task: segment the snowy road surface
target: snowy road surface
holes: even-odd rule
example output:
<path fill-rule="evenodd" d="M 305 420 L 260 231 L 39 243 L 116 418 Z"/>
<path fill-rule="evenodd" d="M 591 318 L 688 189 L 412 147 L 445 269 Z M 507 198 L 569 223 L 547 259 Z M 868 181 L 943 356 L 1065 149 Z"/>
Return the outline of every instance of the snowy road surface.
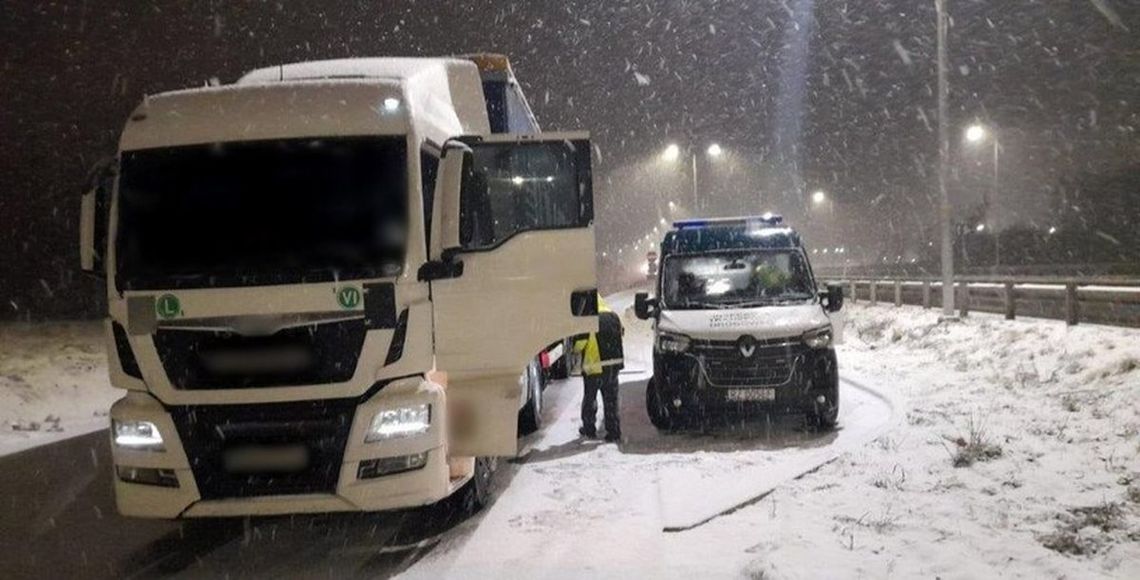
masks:
<path fill-rule="evenodd" d="M 621 394 L 625 439 L 620 446 L 577 440 L 579 381 L 558 382 L 549 388 L 545 430 L 528 438 L 522 459 L 502 465 L 496 476 L 501 495 L 485 512 L 464 521 L 447 505 L 395 513 L 290 517 L 212 522 L 160 522 L 121 519 L 114 510 L 105 430 L 0 458 L 0 569 L 5 577 L 287 576 L 528 577 L 742 577 L 789 580 L 815 578 L 1139 578 L 1140 574 L 1140 338 L 1135 330 L 977 315 L 951 324 L 922 309 L 852 304 L 840 364 L 844 377 L 841 428 L 830 435 L 803 431 L 795 419 L 722 424 L 709 433 L 656 434 L 641 408 L 648 349 L 631 348 Z M 12 425 L 24 425 L 47 411 L 61 416 L 64 435 L 77 431 L 69 418 L 91 417 L 105 395 L 72 387 L 101 372 L 85 334 L 55 328 L 6 334 L 23 340 L 0 353 L 8 395 L 31 403 L 30 418 L 17 406 L 6 409 Z M 906 402 L 892 407 L 854 384 L 889 388 Z M 664 532 L 669 526 L 682 528 L 751 500 L 749 504 L 686 531 Z M 842 451 L 842 455 L 797 479 L 793 475 Z M 627 318 L 631 344 L 641 331 Z M 980 449 L 986 454 L 964 462 L 965 452 Z M 757 502 L 773 481 L 784 482 Z"/>
<path fill-rule="evenodd" d="M 168 574 L 211 577 L 223 575 L 294 576 L 390 575 L 404 570 L 410 576 L 500 577 L 520 573 L 528 577 L 572 576 L 580 572 L 612 577 L 649 574 L 659 577 L 682 577 L 698 570 L 688 566 L 706 559 L 688 552 L 686 534 L 666 533 L 664 527 L 689 527 L 745 503 L 877 434 L 892 415 L 888 403 L 848 382 L 843 383 L 841 428 L 822 434 L 803 429 L 799 418 L 714 425 L 708 433 L 661 434 L 651 426 L 643 408 L 651 341 L 647 327 L 632 323 L 627 336 L 628 366 L 621 376 L 621 412 L 624 434 L 621 446 L 580 439 L 581 379 L 555 382 L 547 389 L 546 429 L 526 439 L 523 457 L 501 466 L 496 478 L 499 494 L 492 507 L 464 522 L 451 504 L 388 514 L 308 516 L 206 522 L 131 521 L 116 515 L 109 480 L 110 457 L 105 430 L 0 459 L 0 485 L 9 503 L 0 526 L 0 567 L 21 576 L 147 576 Z M 605 563 L 582 555 L 607 553 Z"/>

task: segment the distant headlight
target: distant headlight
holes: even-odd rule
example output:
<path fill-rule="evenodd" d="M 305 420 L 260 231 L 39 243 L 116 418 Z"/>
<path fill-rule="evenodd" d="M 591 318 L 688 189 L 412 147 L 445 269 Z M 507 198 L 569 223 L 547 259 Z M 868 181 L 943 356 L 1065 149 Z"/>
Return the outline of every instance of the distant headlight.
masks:
<path fill-rule="evenodd" d="M 813 349 L 823 349 L 831 346 L 832 342 L 832 328 L 829 326 L 807 332 L 803 335 L 802 339 L 806 346 Z"/>
<path fill-rule="evenodd" d="M 430 429 L 430 404 L 421 404 L 412 406 L 381 410 L 373 419 L 365 439 L 369 443 L 385 440 L 416 436 L 425 433 Z"/>
<path fill-rule="evenodd" d="M 686 336 L 678 334 L 663 333 L 659 333 L 657 337 L 657 347 L 660 352 L 681 353 L 687 351 L 690 345 L 690 338 Z"/>
<path fill-rule="evenodd" d="M 113 424 L 114 442 L 116 446 L 140 450 L 159 451 L 164 451 L 164 444 L 163 439 L 156 425 L 148 421 L 116 421 Z"/>

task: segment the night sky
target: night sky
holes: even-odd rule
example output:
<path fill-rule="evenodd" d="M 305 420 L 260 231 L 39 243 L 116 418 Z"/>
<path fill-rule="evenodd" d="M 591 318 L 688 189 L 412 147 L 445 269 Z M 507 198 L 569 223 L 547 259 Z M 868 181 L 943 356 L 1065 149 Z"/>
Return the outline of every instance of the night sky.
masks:
<path fill-rule="evenodd" d="M 332 1 L 308 3 L 219 1 L 60 0 L 49 2 L 6 0 L 0 18 L 0 220 L 0 319 L 97 316 L 98 285 L 77 273 L 77 212 L 84 175 L 96 159 L 113 153 L 124 118 L 145 94 L 232 80 L 250 68 L 295 61 L 356 56 L 437 55 L 486 51 L 507 53 L 544 129 L 589 129 L 601 154 L 596 159 L 599 248 L 633 254 L 632 244 L 669 213 L 668 200 L 692 206 L 687 163 L 664 165 L 658 155 L 670 141 L 699 152 L 714 141 L 727 151 L 716 163 L 703 159 L 698 170 L 705 214 L 784 212 L 811 240 L 854 247 L 868 257 L 912 251 L 934 238 L 937 146 L 934 1 L 684 1 L 646 2 Z M 1054 221 L 1067 184 L 1080 176 L 1134 174 L 1140 166 L 1140 106 L 1140 4 L 1118 0 L 1027 1 L 1015 2 L 950 0 L 952 192 L 957 212 L 967 214 L 991 182 L 990 148 L 965 145 L 960 137 L 966 125 L 980 120 L 996 130 L 1002 147 L 1000 192 L 988 219 L 996 226 L 1045 227 Z M 814 215 L 805 196 L 819 188 L 831 200 L 826 214 Z M 1130 190 L 1124 206 L 1140 206 L 1140 191 Z"/>

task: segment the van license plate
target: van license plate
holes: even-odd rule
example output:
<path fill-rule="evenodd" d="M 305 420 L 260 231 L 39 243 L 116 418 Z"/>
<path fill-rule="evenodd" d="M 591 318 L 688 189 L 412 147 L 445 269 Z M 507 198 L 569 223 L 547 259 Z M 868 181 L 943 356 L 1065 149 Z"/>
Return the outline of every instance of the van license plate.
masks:
<path fill-rule="evenodd" d="M 766 401 L 771 401 L 775 400 L 775 389 L 767 389 L 757 388 L 755 389 L 729 389 L 727 392 L 727 400 L 731 402 L 743 402 Z"/>

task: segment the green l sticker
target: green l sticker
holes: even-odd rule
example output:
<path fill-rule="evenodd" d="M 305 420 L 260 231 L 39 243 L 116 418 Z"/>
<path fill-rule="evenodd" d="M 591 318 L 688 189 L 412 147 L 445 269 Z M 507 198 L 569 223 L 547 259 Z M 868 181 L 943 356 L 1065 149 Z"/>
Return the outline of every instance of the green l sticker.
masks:
<path fill-rule="evenodd" d="M 355 309 L 360 305 L 361 299 L 361 294 L 360 290 L 354 287 L 342 287 L 337 294 L 337 299 L 340 306 L 346 309 Z"/>
<path fill-rule="evenodd" d="M 180 302 L 177 297 L 171 294 L 164 294 L 157 299 L 155 303 L 156 314 L 159 318 L 166 319 L 175 318 L 181 314 Z"/>

